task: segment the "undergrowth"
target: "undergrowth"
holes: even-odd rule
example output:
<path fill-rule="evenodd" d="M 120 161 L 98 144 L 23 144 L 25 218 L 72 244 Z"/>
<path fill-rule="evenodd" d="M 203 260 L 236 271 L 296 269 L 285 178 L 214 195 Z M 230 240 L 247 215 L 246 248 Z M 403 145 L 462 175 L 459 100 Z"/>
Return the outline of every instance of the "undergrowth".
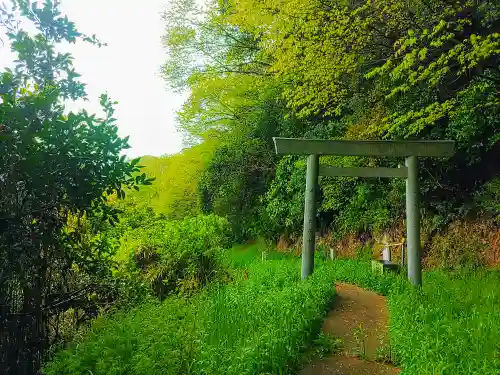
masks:
<path fill-rule="evenodd" d="M 228 284 L 212 284 L 199 294 L 189 299 L 177 297 L 167 297 L 163 303 L 143 305 L 130 311 L 98 320 L 89 332 L 71 347 L 56 354 L 52 361 L 45 368 L 46 375 L 108 374 L 112 375 L 215 374 L 280 374 L 291 373 L 296 369 L 308 346 L 313 345 L 321 325 L 321 320 L 335 294 L 333 270 L 319 260 L 315 274 L 305 282 L 300 281 L 300 263 L 297 258 L 278 255 L 271 255 L 263 262 L 260 247 L 255 246 L 249 249 L 238 249 L 222 252 L 221 261 L 227 266 L 232 268 L 232 281 Z"/>
<path fill-rule="evenodd" d="M 120 241 L 121 245 L 116 258 L 121 262 L 122 269 L 127 274 L 136 276 L 141 280 L 149 285 L 152 293 L 161 300 L 167 296 L 174 293 L 190 294 L 197 291 L 217 275 L 216 258 L 220 250 L 230 245 L 232 236 L 229 222 L 224 218 L 213 215 L 200 215 L 180 220 L 172 220 L 158 219 L 139 227 L 126 231 Z"/>
<path fill-rule="evenodd" d="M 390 326 L 393 346 L 405 370 L 405 374 L 482 375 L 498 375 L 500 371 L 500 277 L 497 272 L 487 271 L 447 274 L 441 271 L 434 271 L 424 274 L 422 290 L 404 288 L 390 294 L 389 303 L 391 318 Z"/>

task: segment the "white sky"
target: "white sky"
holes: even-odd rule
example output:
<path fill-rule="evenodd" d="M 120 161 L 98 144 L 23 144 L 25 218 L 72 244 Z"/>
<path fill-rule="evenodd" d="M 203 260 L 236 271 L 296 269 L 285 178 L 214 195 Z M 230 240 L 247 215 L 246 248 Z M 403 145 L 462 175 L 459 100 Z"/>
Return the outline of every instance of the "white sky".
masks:
<path fill-rule="evenodd" d="M 166 54 L 160 40 L 164 32 L 164 24 L 160 15 L 169 0 L 61 0 L 61 11 L 73 21 L 81 32 L 91 35 L 96 34 L 99 39 L 109 45 L 99 48 L 86 43 L 79 43 L 69 46 L 68 50 L 74 57 L 75 70 L 83 76 L 79 79 L 86 84 L 90 102 L 83 104 L 79 103 L 70 107 L 77 109 L 83 105 L 91 112 L 99 112 L 98 97 L 106 91 L 112 99 L 118 101 L 115 115 L 121 136 L 129 135 L 131 148 L 126 153 L 130 156 L 174 154 L 182 149 L 182 139 L 175 129 L 175 111 L 179 109 L 186 97 L 169 92 L 164 81 L 159 74 L 160 68 L 166 59 Z M 7 65 L 12 57 L 9 52 L 9 47 L 0 45 L 0 67 Z"/>

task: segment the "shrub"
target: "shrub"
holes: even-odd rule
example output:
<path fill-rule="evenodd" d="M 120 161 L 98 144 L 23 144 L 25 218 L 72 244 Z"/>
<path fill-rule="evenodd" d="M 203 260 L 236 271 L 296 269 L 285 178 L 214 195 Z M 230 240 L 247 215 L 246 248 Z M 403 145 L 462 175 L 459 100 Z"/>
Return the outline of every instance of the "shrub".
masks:
<path fill-rule="evenodd" d="M 200 216 L 177 221 L 159 220 L 155 221 L 145 227 L 138 228 L 125 234 L 120 251 L 122 259 L 124 254 L 128 254 L 128 262 L 127 266 L 131 272 L 137 274 L 151 285 L 153 293 L 161 299 L 173 292 L 189 293 L 206 284 L 208 280 L 214 276 L 216 268 L 215 253 L 231 243 L 231 232 L 229 222 L 225 219 L 214 215 Z"/>

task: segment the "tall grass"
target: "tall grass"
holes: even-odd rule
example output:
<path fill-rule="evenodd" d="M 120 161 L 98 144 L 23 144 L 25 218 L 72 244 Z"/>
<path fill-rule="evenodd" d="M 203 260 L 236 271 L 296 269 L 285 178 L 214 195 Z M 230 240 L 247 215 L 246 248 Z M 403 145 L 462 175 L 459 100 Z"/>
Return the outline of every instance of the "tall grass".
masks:
<path fill-rule="evenodd" d="M 92 375 L 105 374 L 109 375 L 128 374 L 186 374 L 192 359 L 193 328 L 196 320 L 195 312 L 192 308 L 194 301 L 189 301 L 178 298 L 171 298 L 163 304 L 149 304 L 141 306 L 130 311 L 117 314 L 94 322 L 91 330 L 70 348 L 59 352 L 51 363 L 46 366 L 44 374 L 81 374 Z"/>
<path fill-rule="evenodd" d="M 394 348 L 407 374 L 494 375 L 500 374 L 500 277 L 498 273 L 485 271 L 454 274 L 450 275 L 439 270 L 424 274 L 422 290 L 400 289 L 398 293 L 391 294 L 389 300 L 391 315 L 390 329 Z"/>
<path fill-rule="evenodd" d="M 353 283 L 388 296 L 390 315 L 389 325 L 392 349 L 405 375 L 500 375 L 500 273 L 493 271 L 469 271 L 450 273 L 439 271 L 424 272 L 422 289 L 412 288 L 405 280 L 405 276 L 388 275 L 378 276 L 371 272 L 370 264 L 353 260 L 337 260 L 331 264 L 337 280 Z"/>
<path fill-rule="evenodd" d="M 335 276 L 335 281 L 344 282 L 355 284 L 363 288 L 369 289 L 383 295 L 388 295 L 393 288 L 405 283 L 399 275 L 392 273 L 388 273 L 381 275 L 372 272 L 371 265 L 369 262 L 350 259 L 338 259 L 328 264 Z"/>
<path fill-rule="evenodd" d="M 142 306 L 129 312 L 102 319 L 95 324 L 87 335 L 71 347 L 58 353 L 45 369 L 45 374 L 90 374 L 137 375 L 184 374 L 274 374 L 289 373 L 298 365 L 301 354 L 319 331 L 321 320 L 335 294 L 332 269 L 320 263 L 314 276 L 304 282 L 299 280 L 299 259 L 289 257 L 275 256 L 263 261 L 258 246 L 245 250 L 240 249 L 225 252 L 222 257 L 224 264 L 233 266 L 233 280 L 229 285 L 214 284 L 192 299 L 169 297 L 162 304 Z"/>
<path fill-rule="evenodd" d="M 390 315 L 389 325 L 393 353 L 405 375 L 499 375 L 500 368 L 500 274 L 492 271 L 449 273 L 438 271 L 424 273 L 423 289 L 415 289 L 406 282 L 405 277 L 391 274 L 382 276 L 372 273 L 369 263 L 352 260 L 338 260 L 334 262 L 324 262 L 318 259 L 314 275 L 303 283 L 299 279 L 300 264 L 298 259 L 270 253 L 266 260 L 262 261 L 260 247 L 240 248 L 222 253 L 221 260 L 226 267 L 230 267 L 233 281 L 229 285 L 213 284 L 192 299 L 169 297 L 161 304 L 150 304 L 97 321 L 87 335 L 69 348 L 58 353 L 45 369 L 46 374 L 174 375 L 181 374 L 290 374 L 298 367 L 301 355 L 319 330 L 321 319 L 334 296 L 333 280 L 354 283 L 388 296 Z"/>
<path fill-rule="evenodd" d="M 248 280 L 243 280 L 228 287 L 222 287 L 212 294 L 202 316 L 205 327 L 200 354 L 199 361 L 195 367 L 200 373 L 215 374 L 233 374 L 288 373 L 297 365 L 300 354 L 308 343 L 319 330 L 321 320 L 334 295 L 333 274 L 327 267 L 319 267 L 314 276 L 306 282 L 300 282 L 300 263 L 295 259 L 289 258 L 250 262 L 245 270 L 248 275 Z"/>

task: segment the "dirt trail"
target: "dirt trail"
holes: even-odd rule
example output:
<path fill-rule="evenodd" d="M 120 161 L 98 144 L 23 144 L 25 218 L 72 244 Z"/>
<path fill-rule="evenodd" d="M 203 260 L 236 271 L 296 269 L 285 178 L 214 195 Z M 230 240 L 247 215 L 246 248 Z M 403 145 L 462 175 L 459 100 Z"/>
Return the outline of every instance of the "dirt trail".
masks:
<path fill-rule="evenodd" d="M 336 284 L 337 295 L 334 307 L 324 321 L 323 329 L 324 333 L 343 340 L 343 349 L 341 353 L 321 360 L 314 361 L 306 366 L 300 375 L 392 375 L 398 374 L 399 370 L 391 366 L 374 361 L 383 353 L 388 354 L 387 327 L 388 314 L 385 297 L 349 284 Z"/>

